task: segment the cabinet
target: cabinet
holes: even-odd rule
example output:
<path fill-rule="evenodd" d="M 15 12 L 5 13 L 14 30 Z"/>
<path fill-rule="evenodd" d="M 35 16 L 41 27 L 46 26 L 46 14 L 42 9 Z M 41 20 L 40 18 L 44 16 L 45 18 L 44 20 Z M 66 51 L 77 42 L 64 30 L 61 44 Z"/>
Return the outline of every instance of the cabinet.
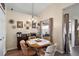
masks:
<path fill-rule="evenodd" d="M 28 38 L 27 34 L 22 34 L 21 32 L 17 32 L 17 49 L 20 50 L 21 50 L 20 41 L 22 40 L 26 40 L 24 41 L 28 40 Z"/>

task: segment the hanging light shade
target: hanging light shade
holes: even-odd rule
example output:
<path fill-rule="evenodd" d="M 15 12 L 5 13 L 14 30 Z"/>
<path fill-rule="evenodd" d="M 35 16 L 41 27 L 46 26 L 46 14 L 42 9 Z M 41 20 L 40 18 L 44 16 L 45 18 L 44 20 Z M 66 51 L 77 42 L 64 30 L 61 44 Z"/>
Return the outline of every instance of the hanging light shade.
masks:
<path fill-rule="evenodd" d="M 34 17 L 32 17 L 32 21 L 34 21 Z"/>
<path fill-rule="evenodd" d="M 34 21 L 34 4 L 32 2 L 32 21 Z"/>
<path fill-rule="evenodd" d="M 36 20 L 36 16 L 34 16 L 34 3 L 32 3 L 32 21 L 34 22 L 38 22 Z"/>

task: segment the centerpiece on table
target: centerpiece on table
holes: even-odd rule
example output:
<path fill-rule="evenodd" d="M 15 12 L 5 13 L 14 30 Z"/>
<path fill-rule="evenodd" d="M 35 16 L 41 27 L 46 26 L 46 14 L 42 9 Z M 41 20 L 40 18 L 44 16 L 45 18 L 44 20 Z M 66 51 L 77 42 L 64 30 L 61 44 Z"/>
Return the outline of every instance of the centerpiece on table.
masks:
<path fill-rule="evenodd" d="M 40 38 L 37 38 L 38 39 L 34 41 L 38 42 L 41 42 Z"/>

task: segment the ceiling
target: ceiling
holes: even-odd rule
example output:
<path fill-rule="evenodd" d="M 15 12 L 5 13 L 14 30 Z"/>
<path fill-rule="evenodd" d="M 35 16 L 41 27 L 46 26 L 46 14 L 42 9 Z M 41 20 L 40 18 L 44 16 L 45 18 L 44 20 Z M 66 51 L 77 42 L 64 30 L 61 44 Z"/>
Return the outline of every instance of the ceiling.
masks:
<path fill-rule="evenodd" d="M 32 3 L 8 3 L 6 4 L 7 8 L 11 9 L 12 8 L 16 11 L 25 13 L 32 14 Z M 35 3 L 33 4 L 34 8 L 33 6 L 33 11 L 34 15 L 36 15 L 40 13 L 42 11 L 51 4 L 47 3 Z"/>
<path fill-rule="evenodd" d="M 6 3 L 6 7 L 9 9 L 13 8 L 14 10 L 20 12 L 25 13 L 32 14 L 32 12 L 33 10 L 33 14 L 36 15 L 37 15 L 43 11 L 50 5 L 59 5 L 63 8 L 67 7 L 73 4 L 71 3 L 62 3 L 64 4 L 60 3 L 62 4 L 56 3 L 57 4 L 53 3 L 32 3 L 34 4 L 30 3 Z M 33 5 L 33 9 L 32 10 L 32 5 Z"/>

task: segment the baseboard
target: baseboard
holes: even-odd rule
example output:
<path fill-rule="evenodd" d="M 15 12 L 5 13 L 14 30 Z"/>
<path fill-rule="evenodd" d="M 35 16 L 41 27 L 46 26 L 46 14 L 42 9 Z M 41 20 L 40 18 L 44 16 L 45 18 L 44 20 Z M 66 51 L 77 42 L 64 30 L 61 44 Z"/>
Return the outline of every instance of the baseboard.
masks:
<path fill-rule="evenodd" d="M 3 56 L 5 56 L 7 52 L 6 50 L 3 54 Z"/>
<path fill-rule="evenodd" d="M 56 50 L 62 54 L 65 52 L 61 50 L 59 50 L 58 49 Z"/>
<path fill-rule="evenodd" d="M 7 49 L 7 51 L 15 49 L 17 49 L 17 47 L 13 48 L 11 48 Z"/>
<path fill-rule="evenodd" d="M 75 47 L 79 47 L 79 46 L 73 46 Z"/>

